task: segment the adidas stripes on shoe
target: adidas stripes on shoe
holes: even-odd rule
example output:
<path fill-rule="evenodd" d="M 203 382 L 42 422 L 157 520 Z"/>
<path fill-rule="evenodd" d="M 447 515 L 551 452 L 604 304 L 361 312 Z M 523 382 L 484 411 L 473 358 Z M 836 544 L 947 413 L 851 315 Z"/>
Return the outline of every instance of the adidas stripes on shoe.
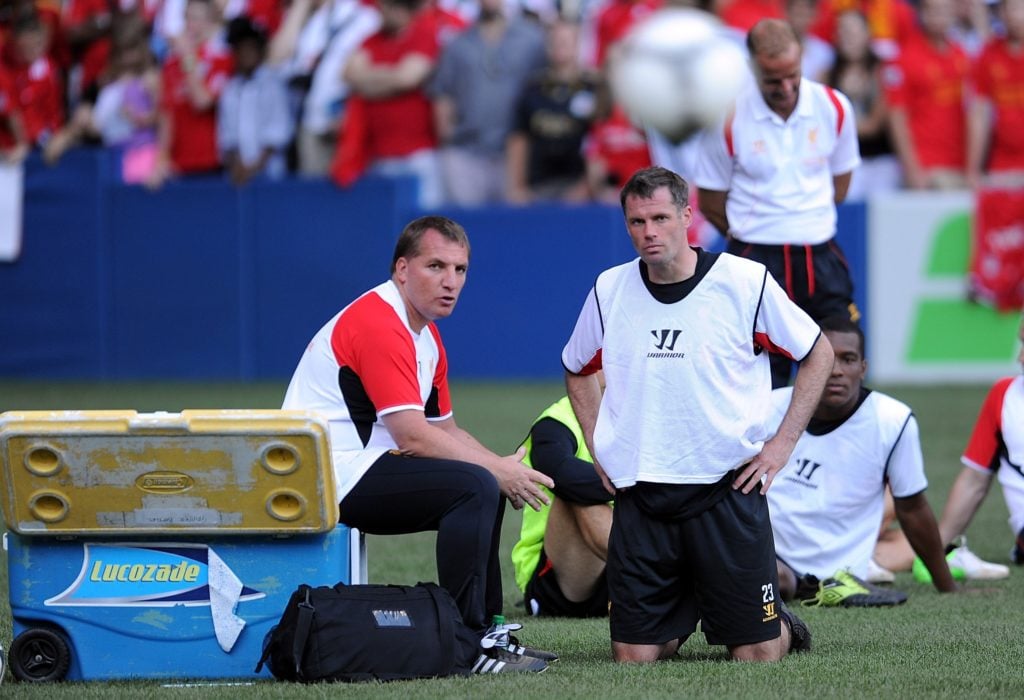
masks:
<path fill-rule="evenodd" d="M 521 644 L 515 636 L 510 635 L 509 640 L 508 651 L 514 653 L 539 659 L 547 663 L 551 663 L 556 661 L 560 658 L 556 653 L 527 646 Z"/>
<path fill-rule="evenodd" d="M 499 647 L 491 647 L 482 650 L 471 670 L 472 674 L 493 674 L 502 673 L 533 672 L 537 673 L 545 671 L 549 665 L 544 660 L 523 654 L 515 653 Z"/>
<path fill-rule="evenodd" d="M 560 658 L 556 653 L 523 645 L 517 637 L 509 633 L 522 629 L 522 624 L 516 623 L 507 623 L 496 629 L 489 630 L 480 641 L 481 648 L 486 649 L 505 647 L 509 652 L 540 659 L 548 663 L 556 661 Z M 506 644 L 502 644 L 503 640 Z"/>

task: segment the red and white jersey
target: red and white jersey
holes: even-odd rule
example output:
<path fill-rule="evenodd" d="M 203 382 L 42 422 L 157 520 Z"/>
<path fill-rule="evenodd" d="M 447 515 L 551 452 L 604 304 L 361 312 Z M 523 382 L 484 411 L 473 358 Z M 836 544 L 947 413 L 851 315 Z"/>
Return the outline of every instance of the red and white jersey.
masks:
<path fill-rule="evenodd" d="M 917 159 L 923 168 L 945 168 L 964 169 L 966 161 L 966 90 L 970 69 L 970 58 L 959 46 L 949 41 L 941 49 L 920 35 L 903 46 L 898 61 L 887 65 L 883 71 L 885 97 L 890 107 L 905 109 L 912 143 Z"/>
<path fill-rule="evenodd" d="M 326 323 L 310 342 L 292 377 L 282 408 L 317 411 L 328 420 L 339 503 L 380 455 L 398 446 L 380 419 L 384 415 L 406 410 L 425 412 L 427 420 L 438 421 L 448 419 L 452 413 L 445 352 L 435 325 L 431 323 L 417 335 L 410 328 L 405 307 L 397 287 L 389 280 L 362 295 Z"/>
<path fill-rule="evenodd" d="M 924 491 L 927 487 L 916 419 L 907 405 L 887 395 L 874 391 L 867 394 L 852 414 L 838 424 L 820 425 L 813 421 L 798 441 L 786 467 L 779 472 L 767 493 L 777 555 L 799 575 L 809 573 L 823 579 L 846 567 L 863 579 L 873 553 L 884 508 L 884 490 L 887 482 L 896 498 L 905 498 Z M 772 427 L 777 429 L 790 403 L 792 389 L 787 387 L 772 392 Z"/>
<path fill-rule="evenodd" d="M 366 99 L 367 149 L 371 161 L 384 158 L 402 158 L 423 150 L 437 148 L 431 101 L 421 84 L 411 89 L 384 97 Z M 415 54 L 435 64 L 442 48 L 439 43 L 440 29 L 436 15 L 431 13 L 424 16 L 418 16 L 406 30 L 396 35 L 381 29 L 366 39 L 360 50 L 366 53 L 374 67 L 391 69 L 402 63 L 409 56 Z"/>
<path fill-rule="evenodd" d="M 666 304 L 656 300 L 644 285 L 639 259 L 604 271 L 589 294 L 561 358 L 567 371 L 577 374 L 590 374 L 603 367 L 606 383 L 593 436 L 595 455 L 616 487 L 629 487 L 638 481 L 681 484 L 710 484 L 758 454 L 771 433 L 766 423 L 771 392 L 768 349 L 802 360 L 814 345 L 821 331 L 808 315 L 794 304 L 761 264 L 723 253 L 680 301 Z"/>
<path fill-rule="evenodd" d="M 206 89 L 214 99 L 208 108 L 200 110 L 194 106 L 189 95 L 186 75 L 181 57 L 176 54 L 169 55 L 162 67 L 162 110 L 169 115 L 172 123 L 170 157 L 178 173 L 193 173 L 213 170 L 220 164 L 220 157 L 216 141 L 217 122 L 216 111 L 218 99 L 230 77 L 233 69 L 233 57 L 227 47 L 217 39 L 206 42 L 199 50 L 194 68 L 199 74 Z"/>
<path fill-rule="evenodd" d="M 996 472 L 1002 486 L 1009 514 L 1012 532 L 1017 533 L 1024 527 L 1024 452 L 1024 375 L 1001 379 L 992 387 L 982 407 L 966 449 L 961 458 L 962 463 L 967 467 L 987 473 Z"/>
<path fill-rule="evenodd" d="M 60 71 L 50 56 L 44 56 L 28 64 L 23 64 L 13 67 L 10 78 L 18 110 L 22 117 L 27 139 L 31 144 L 42 143 L 61 129 L 65 120 L 63 100 L 63 82 Z"/>
<path fill-rule="evenodd" d="M 787 244 L 814 245 L 828 241 L 835 235 L 837 218 L 833 177 L 853 171 L 861 162 L 853 107 L 844 94 L 818 83 L 803 78 L 800 83 L 798 102 L 793 113 L 785 121 L 767 105 L 753 80 L 737 98 L 735 110 L 718 127 L 704 130 L 700 143 L 700 154 L 692 179 L 700 188 L 728 193 L 726 211 L 732 237 L 745 243 L 777 245 Z"/>
<path fill-rule="evenodd" d="M 973 83 L 978 95 L 990 101 L 994 109 L 994 120 L 992 125 L 991 146 L 987 169 L 993 171 L 1024 171 L 1024 52 L 1013 49 L 1005 37 L 991 39 L 973 65 Z"/>

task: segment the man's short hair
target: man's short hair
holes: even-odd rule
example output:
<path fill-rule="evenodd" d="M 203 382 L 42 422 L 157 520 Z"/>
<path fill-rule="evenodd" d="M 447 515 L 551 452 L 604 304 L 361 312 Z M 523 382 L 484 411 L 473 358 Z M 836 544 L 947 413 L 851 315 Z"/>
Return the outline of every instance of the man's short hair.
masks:
<path fill-rule="evenodd" d="M 821 320 L 818 325 L 823 332 L 852 333 L 858 337 L 858 349 L 862 359 L 865 357 L 865 340 L 863 332 L 859 324 L 848 317 L 844 315 L 834 315 Z"/>
<path fill-rule="evenodd" d="M 746 44 L 751 57 L 760 56 L 771 58 L 782 55 L 792 46 L 800 47 L 800 40 L 791 24 L 783 20 L 777 19 L 762 19 L 751 28 L 746 37 Z"/>
<path fill-rule="evenodd" d="M 688 186 L 685 180 L 671 170 L 658 166 L 653 166 L 636 171 L 622 189 L 620 193 L 620 203 L 624 214 L 626 209 L 626 199 L 630 196 L 635 196 L 642 199 L 650 199 L 659 188 L 666 186 L 676 207 L 679 212 L 688 205 Z"/>
<path fill-rule="evenodd" d="M 468 237 L 463 227 L 453 220 L 446 217 L 433 215 L 417 218 L 405 226 L 396 243 L 390 270 L 393 275 L 395 271 L 397 261 L 401 258 L 412 258 L 419 254 L 420 242 L 427 231 L 434 230 L 447 240 L 454 242 L 466 248 L 467 258 L 470 252 L 470 245 Z"/>

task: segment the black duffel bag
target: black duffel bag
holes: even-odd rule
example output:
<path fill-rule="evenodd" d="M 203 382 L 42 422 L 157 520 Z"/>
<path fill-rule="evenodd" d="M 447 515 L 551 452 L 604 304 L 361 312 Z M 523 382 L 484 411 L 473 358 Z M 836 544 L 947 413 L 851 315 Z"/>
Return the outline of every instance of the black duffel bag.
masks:
<path fill-rule="evenodd" d="M 339 583 L 332 587 L 301 585 L 292 595 L 279 622 L 267 635 L 262 656 L 256 668 L 257 674 L 265 663 L 277 679 L 301 682 L 395 680 L 469 674 L 479 652 L 479 636 L 465 625 L 453 600 L 446 590 L 432 583 L 421 583 L 414 586 L 388 585 L 349 585 Z"/>

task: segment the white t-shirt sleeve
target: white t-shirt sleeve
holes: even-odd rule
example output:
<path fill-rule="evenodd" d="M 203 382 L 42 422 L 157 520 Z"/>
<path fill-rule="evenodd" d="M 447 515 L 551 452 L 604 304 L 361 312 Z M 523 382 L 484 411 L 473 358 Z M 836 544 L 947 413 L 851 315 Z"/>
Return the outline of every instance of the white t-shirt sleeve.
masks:
<path fill-rule="evenodd" d="M 593 287 L 588 294 L 571 335 L 562 352 L 562 363 L 566 370 L 575 374 L 587 373 L 600 368 L 600 352 L 603 341 L 603 324 L 600 314 L 600 309 L 596 295 L 596 291 Z"/>
<path fill-rule="evenodd" d="M 764 347 L 770 351 L 780 352 L 797 361 L 802 361 L 811 350 L 820 334 L 820 329 L 809 315 L 792 302 L 772 276 L 766 273 L 764 287 L 755 323 L 755 339 Z"/>
<path fill-rule="evenodd" d="M 925 474 L 919 438 L 919 430 L 915 417 L 911 414 L 907 419 L 906 423 L 893 448 L 886 467 L 887 478 L 894 497 L 900 498 L 912 496 L 926 489 L 928 484 Z"/>
<path fill-rule="evenodd" d="M 861 163 L 855 113 L 849 99 L 841 92 L 835 91 L 836 96 L 842 106 L 844 113 L 843 123 L 838 135 L 836 145 L 830 158 L 830 170 L 833 175 L 840 175 L 850 172 Z"/>
<path fill-rule="evenodd" d="M 707 190 L 722 191 L 730 191 L 733 168 L 733 161 L 727 150 L 724 134 L 724 125 L 719 124 L 715 127 L 707 129 L 701 134 L 698 146 L 698 154 L 692 180 L 699 187 Z"/>

